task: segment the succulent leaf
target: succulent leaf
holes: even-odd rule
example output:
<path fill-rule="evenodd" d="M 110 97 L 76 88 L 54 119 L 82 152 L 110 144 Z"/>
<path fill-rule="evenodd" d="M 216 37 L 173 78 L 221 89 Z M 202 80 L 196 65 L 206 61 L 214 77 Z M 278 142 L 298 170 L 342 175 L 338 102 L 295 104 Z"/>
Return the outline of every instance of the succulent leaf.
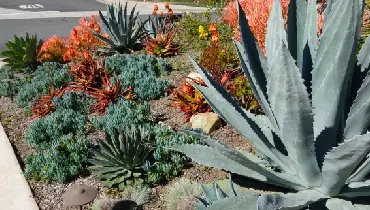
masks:
<path fill-rule="evenodd" d="M 256 202 L 258 198 L 258 194 L 254 193 L 244 193 L 237 196 L 229 197 L 215 202 L 206 209 L 209 210 L 226 210 L 224 209 L 233 210 L 242 210 L 240 209 L 247 210 L 257 210 L 256 206 Z"/>
<path fill-rule="evenodd" d="M 302 70 L 302 60 L 303 54 L 302 54 L 305 44 L 302 42 L 304 34 L 306 18 L 307 8 L 307 2 L 305 1 L 295 0 L 291 0 L 288 7 L 287 28 L 287 37 L 288 47 L 290 52 L 292 56 L 297 62 L 297 66 Z"/>
<path fill-rule="evenodd" d="M 298 210 L 303 208 L 315 202 L 329 197 L 315 190 L 303 190 L 305 191 L 300 191 L 296 193 L 278 194 L 264 194 L 259 197 L 257 203 L 257 209 L 260 210 Z"/>
<path fill-rule="evenodd" d="M 348 184 L 348 186 L 343 189 L 338 196 L 341 197 L 349 198 L 362 197 L 366 197 L 370 196 L 370 180 L 363 182 L 352 182 Z"/>
<path fill-rule="evenodd" d="M 353 206 L 351 202 L 352 201 L 341 200 L 343 199 L 332 198 L 334 199 L 331 199 L 327 200 L 326 205 L 326 207 L 330 210 L 360 210 Z"/>
<path fill-rule="evenodd" d="M 307 8 L 307 12 L 305 24 L 303 39 L 303 47 L 307 42 L 309 47 L 311 55 L 311 59 L 315 61 L 315 56 L 316 52 L 315 51 L 317 47 L 318 40 L 317 39 L 317 32 L 318 28 L 317 21 L 318 17 L 317 10 L 316 0 L 309 0 L 308 3 Z"/>
<path fill-rule="evenodd" d="M 353 138 L 345 141 L 337 147 L 332 150 L 328 152 L 325 158 L 322 169 L 322 180 L 321 187 L 324 193 L 328 195 L 334 195 L 338 194 L 351 174 L 355 170 L 357 165 L 366 157 L 370 150 L 370 133 L 356 136 Z"/>
<path fill-rule="evenodd" d="M 348 75 L 352 75 L 355 63 L 353 61 L 357 49 L 356 44 L 356 25 L 359 20 L 357 19 L 358 9 L 358 1 L 345 1 L 341 0 L 336 3 L 326 21 L 323 28 L 323 32 L 317 52 L 312 75 L 312 101 L 314 116 L 314 130 L 316 142 L 316 151 L 319 163 L 322 162 L 324 154 L 332 147 L 341 141 L 338 134 L 344 113 L 344 104 L 346 96 L 347 86 L 350 79 Z"/>

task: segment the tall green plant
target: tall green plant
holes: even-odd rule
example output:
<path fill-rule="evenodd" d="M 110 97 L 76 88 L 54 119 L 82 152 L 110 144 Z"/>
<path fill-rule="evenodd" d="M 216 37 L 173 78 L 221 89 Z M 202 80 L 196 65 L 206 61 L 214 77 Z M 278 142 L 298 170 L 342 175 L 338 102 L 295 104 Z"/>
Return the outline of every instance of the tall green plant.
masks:
<path fill-rule="evenodd" d="M 141 41 L 147 34 L 145 29 L 145 25 L 149 19 L 145 20 L 144 22 L 138 23 L 138 12 L 135 14 L 136 5 L 131 11 L 129 16 L 127 10 L 127 1 L 123 9 L 121 4 L 116 5 L 112 4 L 107 6 L 107 18 L 104 17 L 101 11 L 99 11 L 100 18 L 103 31 L 109 36 L 109 39 L 99 34 L 93 34 L 104 42 L 107 43 L 110 48 L 103 50 L 108 53 L 117 52 L 122 54 L 125 53 L 130 53 L 137 48 Z"/>
<path fill-rule="evenodd" d="M 368 38 L 357 56 L 362 20 L 364 0 L 328 0 L 322 34 L 318 40 L 317 33 L 317 18 L 316 1 L 290 0 L 287 31 L 284 30 L 284 21 L 279 0 L 275 0 L 268 23 L 266 41 L 266 57 L 262 54 L 248 25 L 248 21 L 239 4 L 239 22 L 242 43 L 235 42 L 244 72 L 266 116 L 256 116 L 240 107 L 224 88 L 212 79 L 209 74 L 193 62 L 208 86 L 194 85 L 205 97 L 214 110 L 246 139 L 250 140 L 254 145 L 278 170 L 273 170 L 258 164 L 261 158 L 251 154 L 247 156 L 229 147 L 206 136 L 201 136 L 208 146 L 194 145 L 179 145 L 174 147 L 201 164 L 222 169 L 263 182 L 292 189 L 292 193 L 282 194 L 264 194 L 258 197 L 247 194 L 226 198 L 211 205 L 209 210 L 234 209 L 256 209 L 260 210 L 281 209 L 369 209 L 369 204 L 360 204 L 353 198 L 370 196 L 370 181 L 366 177 L 370 170 L 370 135 L 367 131 L 370 121 L 370 74 L 363 72 L 368 69 L 370 61 L 370 38 Z"/>

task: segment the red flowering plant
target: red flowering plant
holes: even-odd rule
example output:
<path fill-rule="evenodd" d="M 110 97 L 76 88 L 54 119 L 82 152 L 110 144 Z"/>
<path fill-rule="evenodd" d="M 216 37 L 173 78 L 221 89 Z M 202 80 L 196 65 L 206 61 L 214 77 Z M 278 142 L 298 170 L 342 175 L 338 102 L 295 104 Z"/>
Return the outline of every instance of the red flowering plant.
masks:
<path fill-rule="evenodd" d="M 271 12 L 274 0 L 239 0 L 242 7 L 247 16 L 249 25 L 255 37 L 257 42 L 261 48 L 261 49 L 265 54 L 265 40 L 267 24 L 270 12 Z M 234 32 L 234 37 L 238 40 L 240 40 L 240 34 L 238 26 L 238 14 L 236 6 L 235 0 L 233 0 L 228 2 L 223 11 L 223 21 L 228 24 L 233 28 Z M 323 0 L 318 3 L 318 27 L 318 35 L 321 34 L 322 25 L 323 21 L 323 7 L 320 7 L 327 1 Z M 290 0 L 280 0 L 282 9 L 283 16 L 286 21 L 288 11 L 288 7 Z"/>
<path fill-rule="evenodd" d="M 104 71 L 104 75 L 100 77 L 102 85 L 100 88 L 90 87 L 89 86 L 85 92 L 86 93 L 96 100 L 96 101 L 92 106 L 92 111 L 93 113 L 104 114 L 108 106 L 113 103 L 117 102 L 120 97 L 124 97 L 125 99 L 130 100 L 134 99 L 133 90 L 131 87 L 124 90 L 123 88 L 123 84 L 121 83 L 115 78 L 112 80 L 110 76 L 105 72 Z"/>
<path fill-rule="evenodd" d="M 101 32 L 101 28 L 97 20 L 97 16 L 91 16 L 89 20 L 83 17 L 79 20 L 79 25 L 72 29 L 71 33 L 66 40 L 66 44 L 67 50 L 63 57 L 64 61 L 77 61 L 85 59 L 91 59 L 94 55 L 97 50 L 105 45 L 102 41 L 93 35 L 93 31 L 107 38 L 107 35 Z"/>
<path fill-rule="evenodd" d="M 187 78 L 184 82 L 182 86 L 179 90 L 171 90 L 172 96 L 172 98 L 168 99 L 174 102 L 169 105 L 176 108 L 185 113 L 185 121 L 188 122 L 193 115 L 200 113 L 205 113 L 211 111 L 211 108 L 201 93 L 192 86 L 189 82 L 190 81 L 191 81 L 199 85 L 204 85 L 205 87 L 205 83 L 201 79 L 197 79 Z"/>
<path fill-rule="evenodd" d="M 53 87 L 50 88 L 50 92 L 49 94 L 40 96 L 33 104 L 32 107 L 32 114 L 33 118 L 42 118 L 51 113 L 54 111 L 55 111 L 55 106 L 53 103 L 54 96 L 55 97 L 62 97 L 65 92 L 66 89 L 65 88 L 59 89 L 61 90 L 56 89 Z"/>
<path fill-rule="evenodd" d="M 66 61 L 63 58 L 63 57 L 66 52 L 66 49 L 65 40 L 55 35 L 53 35 L 44 42 L 41 49 L 41 56 L 40 61 L 43 62 L 57 62 L 62 63 Z"/>
<path fill-rule="evenodd" d="M 158 9 L 158 5 L 154 5 L 154 7 L 151 18 L 149 24 L 151 24 L 150 32 L 148 36 L 143 40 L 143 44 L 147 53 L 159 57 L 166 57 L 178 54 L 179 46 L 173 42 L 177 31 L 172 23 L 173 11 L 166 2 L 165 7 L 166 11 L 167 9 L 167 14 L 164 14 L 162 10 L 157 15 Z"/>

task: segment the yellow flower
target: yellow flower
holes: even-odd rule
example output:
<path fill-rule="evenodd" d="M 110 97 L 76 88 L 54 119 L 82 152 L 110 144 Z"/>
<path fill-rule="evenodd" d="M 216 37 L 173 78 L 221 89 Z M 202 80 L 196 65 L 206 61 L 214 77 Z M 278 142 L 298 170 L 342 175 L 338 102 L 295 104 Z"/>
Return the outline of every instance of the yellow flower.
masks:
<path fill-rule="evenodd" d="M 199 37 L 202 38 L 209 36 L 208 35 L 208 33 L 207 33 L 202 25 L 200 25 L 199 28 L 199 35 L 200 33 Z"/>

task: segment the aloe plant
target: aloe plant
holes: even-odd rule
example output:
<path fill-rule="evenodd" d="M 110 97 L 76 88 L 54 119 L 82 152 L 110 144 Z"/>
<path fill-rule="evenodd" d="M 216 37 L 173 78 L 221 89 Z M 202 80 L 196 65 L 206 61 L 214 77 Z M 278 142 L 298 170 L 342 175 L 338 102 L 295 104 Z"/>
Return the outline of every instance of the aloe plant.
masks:
<path fill-rule="evenodd" d="M 33 70 L 36 70 L 37 65 L 41 62 L 38 61 L 39 56 L 41 56 L 40 52 L 42 47 L 43 41 L 38 39 L 36 34 L 30 36 L 27 32 L 25 38 L 14 35 L 14 41 L 9 41 L 5 43 L 7 50 L 1 52 L 0 55 L 4 56 L 3 62 L 13 70 L 21 70 L 29 67 Z"/>
<path fill-rule="evenodd" d="M 214 111 L 245 138 L 254 144 L 255 148 L 279 169 L 275 170 L 260 165 L 261 158 L 253 155 L 246 155 L 206 136 L 201 136 L 207 145 L 178 145 L 173 148 L 181 151 L 198 163 L 222 169 L 266 183 L 291 189 L 291 193 L 281 194 L 264 194 L 258 197 L 250 196 L 239 196 L 226 198 L 208 207 L 212 210 L 231 209 L 255 209 L 261 210 L 282 209 L 369 209 L 370 205 L 357 203 L 357 198 L 370 196 L 370 181 L 366 176 L 370 170 L 370 135 L 367 131 L 370 121 L 370 75 L 366 72 L 370 62 L 370 40 L 369 36 L 357 56 L 362 20 L 364 0 L 328 0 L 322 34 L 317 38 L 317 19 L 316 0 L 290 0 L 287 26 L 285 31 L 280 1 L 275 0 L 268 22 L 266 38 L 266 57 L 261 51 L 248 25 L 248 21 L 238 1 L 239 24 L 242 42 L 234 41 L 238 52 L 243 70 L 250 83 L 255 95 L 264 111 L 265 116 L 256 116 L 239 106 L 223 87 L 213 80 L 210 75 L 193 61 L 194 65 L 202 76 L 207 86 L 194 85 L 205 97 Z"/>
<path fill-rule="evenodd" d="M 121 4 L 112 4 L 107 6 L 107 17 L 105 18 L 99 9 L 99 14 L 102 28 L 105 33 L 109 36 L 109 39 L 99 34 L 95 33 L 93 34 L 109 46 L 109 49 L 100 50 L 107 53 L 116 52 L 123 54 L 124 53 L 130 53 L 134 50 L 137 49 L 140 44 L 141 40 L 147 36 L 147 32 L 145 29 L 145 25 L 149 19 L 139 23 L 138 18 L 139 11 L 135 14 L 136 5 L 134 6 L 129 15 L 128 16 L 127 9 L 127 1 L 123 9 Z"/>
<path fill-rule="evenodd" d="M 116 130 L 111 132 L 106 132 L 106 142 L 100 141 L 100 150 L 95 150 L 93 158 L 89 161 L 94 165 L 89 168 L 93 173 L 97 174 L 98 177 L 103 180 L 103 185 L 110 187 L 118 185 L 119 189 L 123 189 L 127 185 L 143 182 L 142 176 L 143 172 L 142 166 L 146 160 L 150 151 L 148 146 L 154 141 L 149 127 L 142 125 L 131 124 L 120 130 Z"/>

